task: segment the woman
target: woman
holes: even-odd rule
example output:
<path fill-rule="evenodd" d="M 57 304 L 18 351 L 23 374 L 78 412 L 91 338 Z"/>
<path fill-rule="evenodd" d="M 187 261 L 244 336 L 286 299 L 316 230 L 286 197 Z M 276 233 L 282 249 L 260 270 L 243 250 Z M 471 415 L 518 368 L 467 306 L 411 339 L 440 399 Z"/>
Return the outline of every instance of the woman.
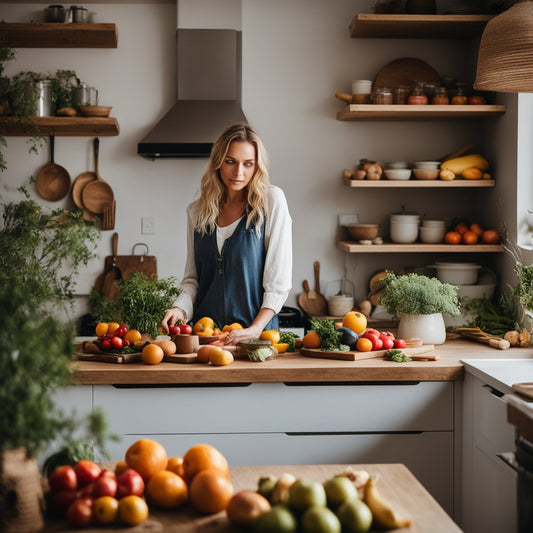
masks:
<path fill-rule="evenodd" d="M 188 206 L 187 260 L 180 294 L 173 308 L 166 311 L 162 324 L 165 331 L 179 320 L 195 322 L 205 316 L 211 317 L 220 328 L 238 321 L 244 329 L 233 329 L 224 341 L 231 344 L 258 337 L 264 329 L 279 329 L 277 316 L 291 289 L 292 267 L 292 222 L 283 191 L 270 183 L 267 167 L 267 154 L 259 137 L 252 127 L 244 123 L 238 123 L 227 128 L 214 143 L 207 169 L 202 179 L 199 198 Z"/>

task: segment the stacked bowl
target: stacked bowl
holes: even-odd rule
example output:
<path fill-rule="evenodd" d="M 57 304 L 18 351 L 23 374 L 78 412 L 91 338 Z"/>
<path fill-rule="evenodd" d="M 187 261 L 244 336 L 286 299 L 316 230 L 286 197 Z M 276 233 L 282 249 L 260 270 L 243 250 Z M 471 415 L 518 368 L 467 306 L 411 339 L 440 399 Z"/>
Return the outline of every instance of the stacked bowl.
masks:
<path fill-rule="evenodd" d="M 413 173 L 416 179 L 423 180 L 430 180 L 437 179 L 439 175 L 440 162 L 436 161 L 420 161 L 413 163 Z"/>
<path fill-rule="evenodd" d="M 420 215 L 415 213 L 403 213 L 393 213 L 390 218 L 390 234 L 392 242 L 405 244 L 409 243 L 413 243 L 417 240 L 420 221 Z"/>
<path fill-rule="evenodd" d="M 419 227 L 420 235 L 420 240 L 424 243 L 429 244 L 433 244 L 442 243 L 446 232 L 446 224 L 444 220 L 423 220 L 420 229 Z"/>

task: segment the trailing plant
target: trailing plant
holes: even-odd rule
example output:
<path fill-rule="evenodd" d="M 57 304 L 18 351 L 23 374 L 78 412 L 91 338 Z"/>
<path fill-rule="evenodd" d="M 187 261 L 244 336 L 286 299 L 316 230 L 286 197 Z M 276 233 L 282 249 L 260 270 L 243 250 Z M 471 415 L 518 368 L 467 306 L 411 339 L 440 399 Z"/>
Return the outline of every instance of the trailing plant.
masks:
<path fill-rule="evenodd" d="M 457 316 L 460 312 L 460 306 L 457 295 L 457 287 L 447 283 L 443 283 L 438 279 L 412 273 L 398 276 L 389 271 L 382 281 L 383 291 L 379 302 L 391 315 L 398 316 L 402 314 L 428 314 L 441 313 L 446 315 Z"/>
<path fill-rule="evenodd" d="M 116 280 L 120 290 L 120 296 L 112 303 L 96 290 L 92 291 L 90 297 L 90 309 L 92 317 L 98 322 L 108 322 L 112 320 L 125 323 L 130 327 L 154 337 L 158 335 L 158 327 L 162 320 L 166 310 L 172 306 L 180 291 L 176 284 L 176 278 L 172 277 L 152 280 L 143 274 L 135 271 L 127 280 Z"/>

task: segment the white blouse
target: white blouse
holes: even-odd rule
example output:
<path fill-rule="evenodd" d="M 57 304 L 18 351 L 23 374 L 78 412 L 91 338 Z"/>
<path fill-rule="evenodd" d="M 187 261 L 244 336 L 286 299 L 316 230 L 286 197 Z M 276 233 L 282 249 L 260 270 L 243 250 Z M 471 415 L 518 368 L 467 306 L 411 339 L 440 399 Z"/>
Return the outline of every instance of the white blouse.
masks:
<path fill-rule="evenodd" d="M 279 187 L 271 185 L 269 191 L 268 205 L 265 214 L 265 241 L 266 253 L 263 278 L 263 285 L 264 291 L 262 307 L 272 309 L 276 314 L 280 311 L 288 296 L 292 287 L 292 222 L 284 193 Z M 188 321 L 193 315 L 193 306 L 197 296 L 198 283 L 194 252 L 194 202 L 187 207 L 187 257 L 184 274 L 180 288 L 181 292 L 174 305 L 183 310 Z M 230 228 L 233 224 L 222 229 Z M 224 238 L 231 236 L 232 232 Z"/>

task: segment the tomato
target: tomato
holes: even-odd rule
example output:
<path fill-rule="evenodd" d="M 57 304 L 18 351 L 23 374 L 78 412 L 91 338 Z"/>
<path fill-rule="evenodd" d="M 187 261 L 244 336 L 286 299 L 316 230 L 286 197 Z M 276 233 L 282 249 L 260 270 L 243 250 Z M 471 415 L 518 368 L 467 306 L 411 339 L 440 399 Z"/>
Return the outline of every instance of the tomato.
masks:
<path fill-rule="evenodd" d="M 110 339 L 105 338 L 105 339 L 101 341 L 100 345 L 102 349 L 102 350 L 107 351 L 111 350 L 112 347 Z"/>
<path fill-rule="evenodd" d="M 71 504 L 68 509 L 66 515 L 69 524 L 75 527 L 80 528 L 88 527 L 90 524 L 92 516 L 92 507 L 87 504 L 83 499 L 78 499 Z"/>
<path fill-rule="evenodd" d="M 100 524 L 106 524 L 106 525 L 114 523 L 117 519 L 119 502 L 114 498 L 110 496 L 103 496 L 95 500 L 93 510 L 93 514 L 96 521 Z"/>
<path fill-rule="evenodd" d="M 402 349 L 406 347 L 406 343 L 404 339 L 395 339 L 394 344 L 394 348 L 398 349 Z"/>
<path fill-rule="evenodd" d="M 111 340 L 111 342 L 112 348 L 117 349 L 121 349 L 123 346 L 123 341 L 121 337 L 114 336 Z"/>
<path fill-rule="evenodd" d="M 77 476 L 73 467 L 69 465 L 62 465 L 55 468 L 49 476 L 48 480 L 50 488 L 55 491 L 75 491 L 77 487 Z"/>
<path fill-rule="evenodd" d="M 364 332 L 367 326 L 367 319 L 365 315 L 357 311 L 350 311 L 344 316 L 342 326 L 352 330 L 359 335 Z"/>
<path fill-rule="evenodd" d="M 94 482 L 93 482 L 84 486 L 78 493 L 78 498 L 85 498 L 85 497 L 89 498 L 93 498 L 94 486 Z"/>
<path fill-rule="evenodd" d="M 462 240 L 462 234 L 457 231 L 450 231 L 445 234 L 444 242 L 448 244 L 460 244 Z"/>
<path fill-rule="evenodd" d="M 280 342 L 280 333 L 278 330 L 272 329 L 271 330 L 267 330 L 263 331 L 260 335 L 260 340 L 269 340 L 273 343 L 271 344 L 276 344 Z"/>
<path fill-rule="evenodd" d="M 394 345 L 394 339 L 382 333 L 379 338 L 382 342 L 382 349 L 392 349 Z"/>
<path fill-rule="evenodd" d="M 76 464 L 74 468 L 76 473 L 79 485 L 82 487 L 91 483 L 97 479 L 101 472 L 101 468 L 95 463 L 89 460 L 79 460 Z"/>
<path fill-rule="evenodd" d="M 123 347 L 131 346 L 130 345 L 130 341 L 126 339 L 123 339 Z"/>
<path fill-rule="evenodd" d="M 172 325 L 174 326 L 169 326 L 169 334 L 172 335 L 176 335 L 180 333 L 180 327 L 176 325 Z"/>
<path fill-rule="evenodd" d="M 122 338 L 127 332 L 128 329 L 127 326 L 123 325 L 121 326 L 115 330 L 114 335 L 114 336 Z"/>
<path fill-rule="evenodd" d="M 478 234 L 473 231 L 469 230 L 463 234 L 462 239 L 464 244 L 470 245 L 477 244 L 479 239 L 479 238 Z"/>
<path fill-rule="evenodd" d="M 77 498 L 77 493 L 74 491 L 60 491 L 56 492 L 52 492 L 47 500 L 47 510 L 50 515 L 56 517 L 65 517 L 67 510 L 70 506 Z"/>
<path fill-rule="evenodd" d="M 193 329 L 190 325 L 186 324 L 180 324 L 179 327 L 179 333 L 182 334 L 192 334 L 193 330 Z"/>
<path fill-rule="evenodd" d="M 115 497 L 117 490 L 117 479 L 113 476 L 106 475 L 104 476 L 100 476 L 93 484 L 93 497 L 96 499 L 104 496 L 108 496 Z"/>
<path fill-rule="evenodd" d="M 145 485 L 144 480 L 138 472 L 130 468 L 128 468 L 117 476 L 117 488 L 116 497 L 119 499 L 123 498 L 129 495 L 135 495 L 142 496 L 144 491 Z"/>
<path fill-rule="evenodd" d="M 499 244 L 501 241 L 501 236 L 499 232 L 495 230 L 491 229 L 487 230 L 485 230 L 482 234 L 481 239 L 483 243 L 488 244 Z"/>
<path fill-rule="evenodd" d="M 468 97 L 467 101 L 469 105 L 484 105 L 486 104 L 486 100 L 484 97 L 477 95 L 473 95 Z"/>
<path fill-rule="evenodd" d="M 130 495 L 119 501 L 118 514 L 121 522 L 129 526 L 133 526 L 144 522 L 148 516 L 148 507 L 144 499 L 139 496 L 134 495 Z"/>

